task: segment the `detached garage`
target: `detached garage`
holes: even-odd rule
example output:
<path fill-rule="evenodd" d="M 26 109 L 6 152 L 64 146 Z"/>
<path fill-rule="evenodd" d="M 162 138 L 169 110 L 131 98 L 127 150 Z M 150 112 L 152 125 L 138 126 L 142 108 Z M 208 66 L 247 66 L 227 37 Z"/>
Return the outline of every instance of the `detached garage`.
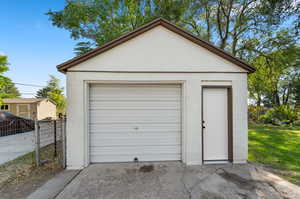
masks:
<path fill-rule="evenodd" d="M 247 73 L 255 72 L 255 68 L 242 61 L 183 30 L 163 19 L 157 19 L 127 34 L 83 55 L 70 60 L 58 66 L 58 70 L 66 74 L 67 78 L 67 97 L 68 101 L 67 116 L 67 165 L 69 169 L 79 169 L 87 166 L 91 163 L 149 161 L 181 161 L 189 165 L 196 165 L 214 163 L 245 163 L 247 159 Z"/>

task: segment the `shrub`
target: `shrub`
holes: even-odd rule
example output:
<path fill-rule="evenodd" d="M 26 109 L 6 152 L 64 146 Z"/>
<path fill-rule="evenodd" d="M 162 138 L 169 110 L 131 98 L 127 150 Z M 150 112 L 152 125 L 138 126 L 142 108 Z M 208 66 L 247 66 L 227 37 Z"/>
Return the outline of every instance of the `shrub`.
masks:
<path fill-rule="evenodd" d="M 267 108 L 262 106 L 258 107 L 257 106 L 249 105 L 248 108 L 248 117 L 250 122 L 254 122 L 254 123 L 258 122 L 260 115 L 264 114 L 266 113 L 268 109 Z"/>
<path fill-rule="evenodd" d="M 280 106 L 270 109 L 263 115 L 260 117 L 260 121 L 264 123 L 270 123 L 275 125 L 284 124 L 291 124 L 295 121 L 296 121 L 298 117 L 298 113 L 288 105 L 280 105 Z"/>

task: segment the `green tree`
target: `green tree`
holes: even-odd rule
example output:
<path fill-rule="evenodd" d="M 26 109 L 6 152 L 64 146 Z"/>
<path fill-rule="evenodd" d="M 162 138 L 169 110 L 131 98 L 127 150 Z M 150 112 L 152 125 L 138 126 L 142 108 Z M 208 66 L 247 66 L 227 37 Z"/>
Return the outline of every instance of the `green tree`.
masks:
<path fill-rule="evenodd" d="M 0 54 L 0 104 L 2 103 L 2 99 L 6 98 L 10 98 L 19 97 L 20 95 L 19 91 L 18 90 L 15 86 L 15 84 L 11 81 L 12 80 L 3 74 L 9 70 L 8 64 L 9 65 L 7 58 L 7 56 L 1 56 Z"/>
<path fill-rule="evenodd" d="M 249 61 L 256 56 L 258 52 L 269 51 L 266 47 L 271 44 L 270 38 L 276 37 L 277 33 L 281 31 L 282 27 L 282 24 L 289 20 L 291 21 L 290 27 L 296 38 L 299 28 L 296 23 L 299 16 L 299 3 L 296 3 L 292 0 L 267 0 L 263 1 L 253 0 L 198 0 L 196 1 L 191 1 L 186 11 L 185 17 L 180 21 L 181 25 L 198 36 L 230 52 L 234 55 Z"/>
<path fill-rule="evenodd" d="M 51 100 L 56 103 L 57 109 L 58 109 L 58 113 L 64 113 L 65 111 L 66 101 L 65 97 L 63 93 L 64 92 L 64 88 L 60 86 L 60 80 L 54 76 L 52 75 L 50 75 L 50 79 L 47 83 L 47 86 L 37 91 L 36 98 L 47 98 Z"/>
<path fill-rule="evenodd" d="M 50 11 L 47 13 L 54 26 L 69 30 L 73 39 L 87 39 L 89 42 L 79 42 L 75 50 L 77 55 L 86 52 L 92 48 L 103 44 L 125 33 L 133 30 L 146 22 L 158 17 L 163 17 L 192 32 L 198 36 L 240 57 L 249 61 L 261 51 L 268 51 L 268 44 L 273 41 L 268 38 L 275 37 L 277 33 L 281 30 L 283 22 L 289 21 L 289 25 L 293 31 L 296 38 L 299 29 L 299 3 L 292 0 L 267 0 L 263 1 L 257 0 L 153 0 L 84 0 L 68 0 L 64 9 L 57 11 Z"/>
<path fill-rule="evenodd" d="M 47 13 L 54 26 L 55 26 L 69 30 L 73 39 L 88 39 L 88 42 L 79 42 L 75 50 L 77 55 L 81 54 L 89 50 L 93 47 L 99 46 L 111 40 L 112 40 L 125 33 L 133 30 L 145 23 L 157 17 L 163 17 L 174 22 L 178 22 L 184 13 L 185 4 L 189 2 L 188 0 L 142 0 L 138 1 L 134 0 L 93 0 L 89 1 L 75 0 L 68 0 L 63 10 L 57 11 L 50 11 Z"/>
<path fill-rule="evenodd" d="M 291 104 L 296 104 L 299 94 L 298 92 L 300 75 L 300 67 L 298 61 L 300 54 L 300 47 L 296 45 L 291 45 L 284 49 L 280 49 L 270 53 L 261 55 L 254 59 L 252 63 L 257 69 L 257 71 L 249 76 L 248 84 L 249 84 L 250 97 L 251 97 L 255 100 L 258 107 L 263 104 L 271 107 L 275 106 Z"/>

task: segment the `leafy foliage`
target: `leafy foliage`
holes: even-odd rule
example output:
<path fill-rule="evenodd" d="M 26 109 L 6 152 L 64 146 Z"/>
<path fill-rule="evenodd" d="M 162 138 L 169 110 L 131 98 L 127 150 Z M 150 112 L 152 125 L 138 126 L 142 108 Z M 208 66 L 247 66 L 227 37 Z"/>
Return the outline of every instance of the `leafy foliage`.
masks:
<path fill-rule="evenodd" d="M 163 17 L 191 32 L 200 38 L 204 39 L 236 56 L 249 62 L 257 68 L 257 72 L 249 76 L 249 90 L 250 98 L 255 101 L 257 108 L 256 118 L 260 118 L 261 106 L 273 107 L 290 104 L 300 106 L 300 80 L 299 62 L 300 52 L 299 48 L 300 12 L 300 2 L 291 0 L 175 0 L 102 0 L 67 0 L 65 6 L 62 10 L 54 11 L 50 10 L 47 14 L 54 26 L 68 30 L 75 41 L 81 39 L 85 42 L 79 42 L 74 50 L 77 56 L 89 51 L 95 47 L 99 46 L 137 28 L 143 24 L 157 17 Z"/>
<path fill-rule="evenodd" d="M 12 80 L 3 74 L 9 70 L 7 56 L 1 56 L 0 54 L 0 103 L 1 105 L 2 101 L 1 99 L 6 98 L 10 98 L 19 97 L 20 95 L 19 91 L 18 90 L 15 86 L 15 84 L 11 81 Z"/>
<path fill-rule="evenodd" d="M 297 36 L 299 24 L 296 19 L 300 16 L 298 3 L 296 3 L 292 0 L 268 0 L 264 1 L 256 0 L 166 0 L 142 0 L 138 1 L 132 0 L 67 0 L 64 9 L 57 11 L 50 11 L 47 13 L 54 26 L 69 30 L 73 39 L 87 39 L 89 42 L 79 42 L 75 50 L 77 55 L 87 51 L 92 47 L 101 45 L 127 32 L 132 31 L 146 22 L 158 17 L 163 17 L 190 31 L 196 35 L 213 43 L 223 49 L 227 50 L 240 57 L 248 60 L 254 55 L 261 51 L 268 51 L 269 44 L 273 42 L 272 38 L 282 29 L 282 23 L 288 20 L 294 37 Z"/>
<path fill-rule="evenodd" d="M 295 45 L 291 45 L 286 47 L 285 49 L 280 49 L 273 52 L 267 54 L 263 54 L 255 58 L 252 63 L 257 69 L 257 71 L 249 76 L 248 84 L 249 84 L 250 97 L 256 101 L 257 106 L 261 106 L 263 102 L 263 104 L 270 107 L 277 106 L 281 104 L 299 104 L 299 92 L 300 66 L 299 62 L 300 52 L 300 47 Z"/>
<path fill-rule="evenodd" d="M 286 124 L 290 124 L 297 120 L 299 117 L 298 113 L 293 109 L 292 109 L 290 105 L 281 105 L 267 111 L 264 115 L 261 116 L 260 120 L 264 122 L 264 123 L 268 123 L 276 125 L 281 124 L 282 122 Z"/>
<path fill-rule="evenodd" d="M 54 76 L 52 75 L 50 75 L 50 79 L 47 84 L 47 86 L 37 91 L 36 97 L 39 98 L 47 98 L 51 100 L 56 103 L 57 109 L 58 109 L 58 113 L 64 113 L 66 104 L 66 100 L 64 94 L 63 95 L 64 88 L 60 86 L 60 80 Z"/>
<path fill-rule="evenodd" d="M 75 50 L 77 55 L 87 51 L 93 46 L 99 46 L 125 33 L 133 30 L 145 23 L 155 18 L 160 16 L 173 21 L 177 21 L 182 16 L 184 9 L 184 4 L 188 1 L 172 0 L 167 0 L 163 1 L 157 0 L 126 1 L 122 0 L 95 0 L 89 1 L 73 0 L 69 0 L 63 10 L 59 11 L 50 11 L 46 14 L 50 15 L 50 19 L 55 26 L 69 30 L 73 39 L 77 39 L 82 38 L 91 40 L 88 42 L 79 42 Z"/>

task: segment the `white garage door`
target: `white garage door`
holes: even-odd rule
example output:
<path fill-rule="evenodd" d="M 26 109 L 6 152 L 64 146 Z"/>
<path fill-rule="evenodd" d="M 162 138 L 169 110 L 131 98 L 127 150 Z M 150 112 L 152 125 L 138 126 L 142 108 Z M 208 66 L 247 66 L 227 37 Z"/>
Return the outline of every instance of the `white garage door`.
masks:
<path fill-rule="evenodd" d="M 91 84 L 90 89 L 89 111 L 90 113 L 89 121 L 90 141 L 90 162 L 130 162 L 137 158 L 140 161 L 181 160 L 181 90 L 180 85 L 117 85 Z"/>

